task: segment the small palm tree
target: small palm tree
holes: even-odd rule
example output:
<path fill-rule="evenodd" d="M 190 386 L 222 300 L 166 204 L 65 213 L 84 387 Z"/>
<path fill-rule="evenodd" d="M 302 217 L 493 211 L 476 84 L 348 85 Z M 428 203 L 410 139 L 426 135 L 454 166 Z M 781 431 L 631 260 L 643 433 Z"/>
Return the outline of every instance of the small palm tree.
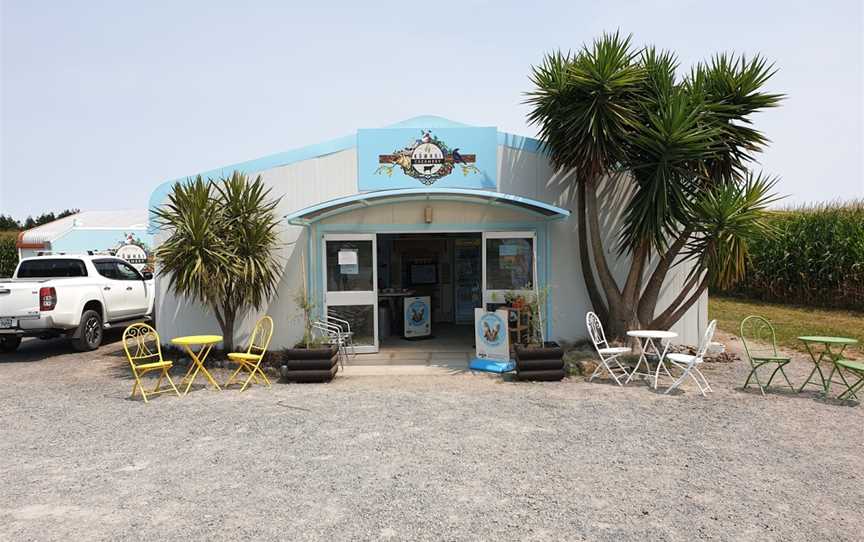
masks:
<path fill-rule="evenodd" d="M 243 173 L 235 171 L 231 177 L 205 181 L 201 176 L 175 184 L 166 204 L 153 210 L 160 228 L 169 233 L 169 237 L 154 251 L 160 271 L 169 276 L 169 287 L 175 294 L 205 303 L 211 308 L 222 330 L 224 349 L 231 351 L 234 346 L 234 329 L 237 316 L 250 308 L 259 309 L 275 294 L 280 277 L 281 265 L 274 252 L 278 245 L 278 218 L 274 212 L 279 200 L 270 198 L 270 191 L 259 176 L 251 183 Z"/>

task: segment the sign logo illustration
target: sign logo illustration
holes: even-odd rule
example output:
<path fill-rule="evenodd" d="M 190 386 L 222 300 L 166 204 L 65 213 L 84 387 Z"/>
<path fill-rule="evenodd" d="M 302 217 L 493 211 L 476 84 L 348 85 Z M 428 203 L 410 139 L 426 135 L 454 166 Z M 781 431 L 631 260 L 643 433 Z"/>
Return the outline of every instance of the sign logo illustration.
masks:
<path fill-rule="evenodd" d="M 409 338 L 428 337 L 431 333 L 431 298 L 428 296 L 420 297 L 406 297 L 404 300 L 404 337 Z"/>
<path fill-rule="evenodd" d="M 460 166 L 463 175 L 476 174 L 481 172 L 476 166 L 476 154 L 461 154 L 459 147 L 451 149 L 429 130 L 421 130 L 421 137 L 411 141 L 404 148 L 387 155 L 379 155 L 379 166 L 375 172 L 376 175 L 383 174 L 391 177 L 396 167 L 400 167 L 404 174 L 417 179 L 425 185 L 432 185 L 439 179 L 451 174 L 456 165 Z"/>
<path fill-rule="evenodd" d="M 485 313 L 480 319 L 478 323 L 478 331 L 484 342 L 491 346 L 498 346 L 503 342 L 506 328 L 504 322 L 498 314 L 494 313 Z"/>
<path fill-rule="evenodd" d="M 419 300 L 414 302 L 409 305 L 410 317 L 413 325 L 421 325 L 425 323 L 428 317 L 426 310 L 427 306 L 425 302 Z"/>

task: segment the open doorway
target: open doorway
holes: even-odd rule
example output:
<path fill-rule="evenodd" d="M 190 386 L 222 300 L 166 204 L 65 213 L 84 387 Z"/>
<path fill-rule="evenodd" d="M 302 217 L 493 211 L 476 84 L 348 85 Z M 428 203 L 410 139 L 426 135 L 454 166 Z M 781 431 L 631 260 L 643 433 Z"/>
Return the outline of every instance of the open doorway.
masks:
<path fill-rule="evenodd" d="M 483 305 L 482 265 L 482 235 L 478 233 L 401 233 L 397 234 L 377 234 L 377 258 L 379 313 L 379 335 L 382 346 L 406 347 L 404 328 L 404 298 L 409 297 L 429 297 L 431 312 L 431 338 L 421 346 L 441 351 L 473 349 L 473 335 L 474 309 Z"/>
<path fill-rule="evenodd" d="M 378 353 L 381 346 L 407 348 L 410 343 L 410 350 L 430 352 L 472 351 L 474 342 L 474 308 L 483 307 L 492 310 L 507 303 L 507 297 L 535 290 L 535 280 L 538 275 L 535 231 L 487 231 L 480 233 L 325 233 L 323 237 L 324 291 L 324 310 L 328 316 L 350 324 L 357 353 Z M 405 298 L 411 298 L 406 312 Z M 418 327 L 423 327 L 423 333 L 416 333 Z M 411 333 L 406 334 L 406 320 Z"/>

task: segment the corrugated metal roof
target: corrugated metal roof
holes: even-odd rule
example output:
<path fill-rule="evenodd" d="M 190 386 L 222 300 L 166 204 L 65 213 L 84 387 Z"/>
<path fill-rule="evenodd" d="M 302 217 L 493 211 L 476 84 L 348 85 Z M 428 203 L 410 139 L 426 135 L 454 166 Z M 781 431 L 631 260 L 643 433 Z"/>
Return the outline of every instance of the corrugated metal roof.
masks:
<path fill-rule="evenodd" d="M 43 244 L 49 242 L 74 229 L 81 230 L 93 229 L 102 230 L 106 229 L 129 230 L 147 230 L 148 213 L 146 209 L 125 209 L 123 210 L 110 210 L 84 211 L 37 227 L 23 232 L 19 235 L 18 246 L 25 245 Z"/>

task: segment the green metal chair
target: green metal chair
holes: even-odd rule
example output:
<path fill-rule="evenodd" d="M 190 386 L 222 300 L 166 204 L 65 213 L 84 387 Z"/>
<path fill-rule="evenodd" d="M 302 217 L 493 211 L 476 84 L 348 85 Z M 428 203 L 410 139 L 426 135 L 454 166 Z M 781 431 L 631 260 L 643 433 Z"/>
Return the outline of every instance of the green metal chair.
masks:
<path fill-rule="evenodd" d="M 864 363 L 845 359 L 841 359 L 836 362 L 838 369 L 838 374 L 841 367 L 859 379 L 853 384 L 849 385 L 842 373 L 840 374 L 847 386 L 847 390 L 839 395 L 839 399 L 852 399 L 859 400 L 855 392 L 864 389 Z"/>
<path fill-rule="evenodd" d="M 775 330 L 768 320 L 760 316 L 752 315 L 742 321 L 740 327 L 740 334 L 745 351 L 751 365 L 752 369 L 745 382 L 744 386 L 746 390 L 752 377 L 756 382 L 763 396 L 778 371 L 782 374 L 790 388 L 795 391 L 794 387 L 789 380 L 783 368 L 791 361 L 791 357 L 779 355 L 777 350 Z M 764 386 L 759 379 L 758 371 L 762 366 L 777 364 L 777 366 Z"/>

